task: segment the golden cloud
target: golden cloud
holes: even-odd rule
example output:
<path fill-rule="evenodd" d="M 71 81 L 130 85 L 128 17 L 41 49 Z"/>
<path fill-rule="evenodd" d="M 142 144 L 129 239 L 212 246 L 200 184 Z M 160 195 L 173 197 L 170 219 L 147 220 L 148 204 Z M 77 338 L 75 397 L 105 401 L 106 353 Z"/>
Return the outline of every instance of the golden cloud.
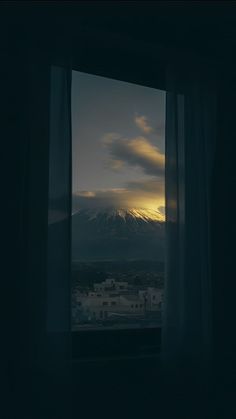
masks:
<path fill-rule="evenodd" d="M 132 208 L 136 208 L 157 209 L 165 206 L 164 184 L 162 180 L 157 180 L 153 179 L 147 180 L 146 179 L 142 181 L 132 182 L 127 183 L 125 188 L 105 189 L 90 191 L 86 194 L 83 192 L 78 192 L 73 195 L 73 206 L 74 210 L 81 208 L 94 207 L 92 208 L 101 207 Z"/>
<path fill-rule="evenodd" d="M 148 121 L 146 116 L 135 116 L 134 121 L 137 127 L 146 134 L 151 134 L 149 133 L 153 132 L 153 128 L 148 124 Z"/>
<path fill-rule="evenodd" d="M 91 191 L 79 191 L 77 194 L 77 195 L 82 197 L 91 198 L 96 196 L 95 192 Z"/>
<path fill-rule="evenodd" d="M 137 137 L 129 139 L 125 138 L 117 137 L 117 134 L 111 133 L 107 133 L 103 139 L 103 143 L 108 150 L 110 155 L 110 164 L 114 163 L 116 170 L 120 168 L 125 164 L 132 166 L 139 167 L 146 173 L 150 175 L 154 175 L 159 176 L 164 174 L 165 162 L 165 155 L 160 151 L 158 147 L 152 144 L 149 140 L 142 136 Z"/>

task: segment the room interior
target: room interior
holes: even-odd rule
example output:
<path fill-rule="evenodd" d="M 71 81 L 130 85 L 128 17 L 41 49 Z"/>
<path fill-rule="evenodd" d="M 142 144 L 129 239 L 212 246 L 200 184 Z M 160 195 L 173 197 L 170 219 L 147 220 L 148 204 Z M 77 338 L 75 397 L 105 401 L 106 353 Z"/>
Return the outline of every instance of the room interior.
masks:
<path fill-rule="evenodd" d="M 2 143 L 6 160 L 7 189 L 6 194 L 8 225 L 6 240 L 7 257 L 6 269 L 8 281 L 4 281 L 4 294 L 8 297 L 4 306 L 4 342 L 6 374 L 4 381 L 6 392 L 4 407 L 6 418 L 68 418 L 84 416 L 88 418 L 113 417 L 130 418 L 156 416 L 162 418 L 233 418 L 236 414 L 235 398 L 236 375 L 235 296 L 236 289 L 234 252 L 235 244 L 235 139 L 236 133 L 234 113 L 236 94 L 236 2 L 167 1 L 163 2 L 110 1 L 48 2 L 1 2 L 1 53 L 2 57 L 4 118 Z M 163 366 L 158 349 L 144 355 L 129 337 L 121 336 L 104 356 L 100 356 L 107 337 L 98 336 L 86 343 L 81 356 L 73 356 L 73 343 L 81 348 L 79 337 L 73 337 L 66 327 L 51 334 L 47 329 L 48 255 L 48 202 L 51 101 L 51 65 L 81 71 L 161 89 L 169 89 L 168 69 L 175 74 L 179 91 L 186 91 L 186 80 L 200 80 L 218 98 L 214 129 L 215 141 L 211 176 L 208 186 L 208 214 L 202 216 L 201 225 L 208 230 L 209 246 L 204 252 L 211 274 L 211 304 L 202 311 L 204 317 L 208 307 L 212 333 L 207 335 L 210 349 L 206 358 L 200 356 L 196 358 L 186 350 L 183 363 L 167 361 Z M 194 162 L 197 172 L 202 163 L 200 154 L 192 158 L 194 149 L 191 143 L 187 145 L 185 157 L 189 171 L 188 161 Z M 95 344 L 97 349 L 92 356 L 85 356 L 88 348 Z M 145 338 L 140 333 L 139 342 Z M 189 327 L 191 331 L 191 309 Z"/>

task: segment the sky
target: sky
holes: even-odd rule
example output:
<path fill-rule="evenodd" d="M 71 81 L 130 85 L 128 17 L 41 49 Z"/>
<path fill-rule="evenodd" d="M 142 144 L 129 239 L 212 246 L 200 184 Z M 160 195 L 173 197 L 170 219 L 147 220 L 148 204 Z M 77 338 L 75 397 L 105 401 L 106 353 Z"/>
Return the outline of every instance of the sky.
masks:
<path fill-rule="evenodd" d="M 73 211 L 86 207 L 94 207 L 141 208 L 158 209 L 163 212 L 164 204 L 165 125 L 165 92 L 160 90 L 79 72 L 73 70 L 72 79 L 72 177 Z"/>

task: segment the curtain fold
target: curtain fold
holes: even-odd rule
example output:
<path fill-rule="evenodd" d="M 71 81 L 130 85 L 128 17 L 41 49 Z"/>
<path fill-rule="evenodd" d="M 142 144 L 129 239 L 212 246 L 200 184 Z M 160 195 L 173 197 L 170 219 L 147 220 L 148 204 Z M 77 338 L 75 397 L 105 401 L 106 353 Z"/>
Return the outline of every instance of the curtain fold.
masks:
<path fill-rule="evenodd" d="M 216 132 L 217 100 L 214 73 L 210 73 L 203 64 L 195 64 L 179 68 L 173 65 L 172 70 L 168 70 L 167 83 L 166 118 L 166 276 L 162 339 L 162 360 L 168 365 L 202 365 L 210 360 L 212 337 L 212 293 L 210 257 L 210 242 L 211 232 L 210 205 L 212 170 L 213 164 Z"/>
<path fill-rule="evenodd" d="M 46 319 L 48 350 L 52 357 L 67 358 L 70 353 L 70 274 L 71 260 L 70 256 L 71 240 L 71 79 L 72 73 L 71 69 L 59 67 L 52 67 L 51 74 L 50 128 L 49 163 L 49 186 L 48 209 L 48 269 L 47 292 L 47 310 Z"/>

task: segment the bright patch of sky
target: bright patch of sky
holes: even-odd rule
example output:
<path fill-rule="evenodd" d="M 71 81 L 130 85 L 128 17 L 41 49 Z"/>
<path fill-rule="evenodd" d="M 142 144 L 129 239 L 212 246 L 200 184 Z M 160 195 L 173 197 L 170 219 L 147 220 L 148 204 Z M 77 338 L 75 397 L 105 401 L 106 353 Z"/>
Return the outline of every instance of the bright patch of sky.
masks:
<path fill-rule="evenodd" d="M 73 193 L 77 195 L 78 206 L 92 203 L 96 204 L 96 197 L 103 198 L 104 204 L 109 205 L 110 198 L 119 199 L 125 206 L 130 199 L 131 205 L 143 205 L 146 201 L 146 207 L 151 206 L 155 208 L 164 205 L 164 173 L 165 139 L 165 92 L 155 89 L 79 72 L 73 70 L 72 81 L 72 185 Z"/>

